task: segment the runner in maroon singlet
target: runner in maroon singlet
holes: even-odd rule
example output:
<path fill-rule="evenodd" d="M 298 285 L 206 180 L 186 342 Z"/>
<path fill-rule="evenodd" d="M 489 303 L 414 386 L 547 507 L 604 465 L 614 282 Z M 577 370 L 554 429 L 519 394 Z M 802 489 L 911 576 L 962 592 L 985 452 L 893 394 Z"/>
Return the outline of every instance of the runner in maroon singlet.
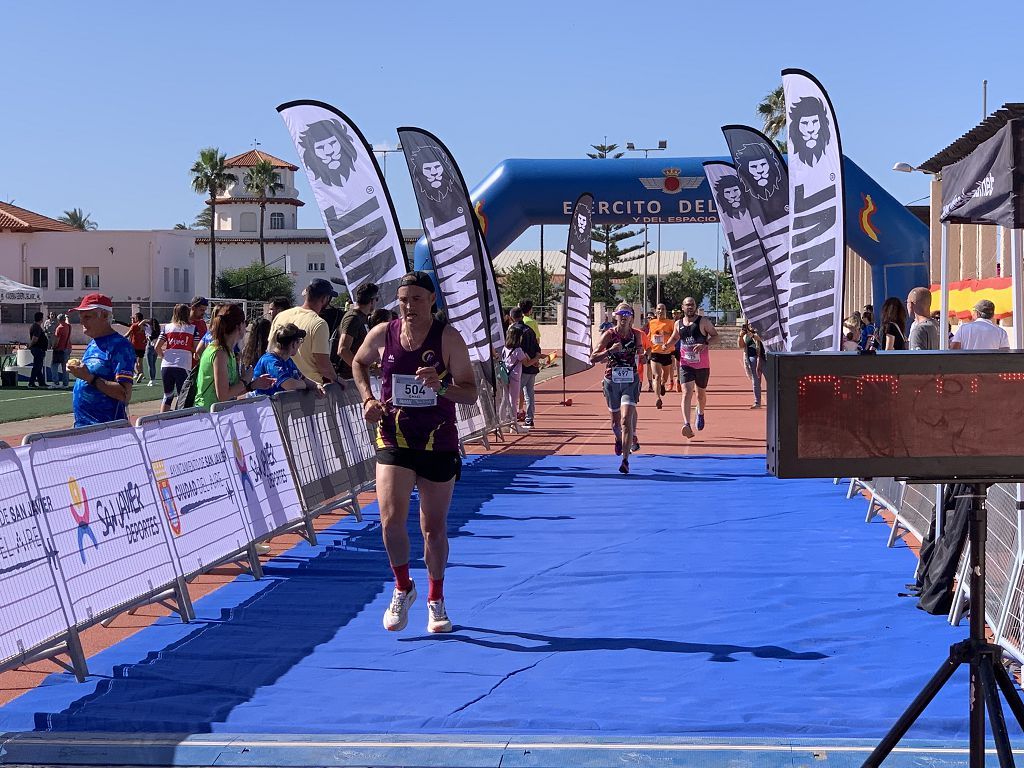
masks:
<path fill-rule="evenodd" d="M 629 304 L 620 303 L 614 313 L 616 325 L 605 331 L 591 357 L 591 363 L 607 362 L 603 386 L 610 417 L 610 423 L 615 439 L 615 454 L 623 456 L 619 469 L 622 474 L 629 474 L 629 454 L 636 449 L 635 437 L 637 420 L 637 406 L 639 402 L 641 386 L 638 374 L 640 367 L 646 362 L 642 331 L 633 328 L 633 311 Z"/>
<path fill-rule="evenodd" d="M 353 378 L 363 398 L 365 420 L 378 423 L 376 489 L 381 515 L 383 539 L 396 580 L 392 599 L 382 621 L 386 630 L 401 631 L 408 623 L 408 611 L 418 596 L 409 572 L 410 544 L 407 527 L 410 501 L 414 487 L 419 490 L 421 528 L 424 540 L 424 557 L 429 579 L 427 630 L 431 632 L 450 632 L 453 628 L 445 609 L 443 582 L 448 555 L 447 514 L 461 467 L 455 405 L 477 402 L 477 386 L 465 341 L 454 327 L 436 320 L 430 312 L 435 299 L 433 282 L 426 272 L 411 272 L 400 280 L 398 292 L 400 319 L 373 327 L 353 359 Z M 374 397 L 370 386 L 370 366 L 381 362 L 381 400 Z"/>

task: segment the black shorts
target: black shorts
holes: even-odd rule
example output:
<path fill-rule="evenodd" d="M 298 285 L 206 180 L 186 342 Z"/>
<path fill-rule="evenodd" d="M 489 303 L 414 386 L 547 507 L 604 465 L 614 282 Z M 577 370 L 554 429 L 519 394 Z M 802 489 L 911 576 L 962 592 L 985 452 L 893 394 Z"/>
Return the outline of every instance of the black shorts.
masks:
<path fill-rule="evenodd" d="M 651 361 L 663 366 L 671 366 L 673 362 L 671 353 L 660 353 L 652 352 L 650 356 Z"/>
<path fill-rule="evenodd" d="M 671 357 L 675 359 L 676 363 L 678 364 L 680 357 L 680 351 L 677 345 L 671 352 Z"/>
<path fill-rule="evenodd" d="M 710 368 L 693 368 L 686 366 L 680 366 L 680 378 L 683 383 L 694 382 L 699 389 L 706 389 L 710 378 Z"/>
<path fill-rule="evenodd" d="M 402 467 L 413 471 L 418 478 L 422 478 L 432 482 L 443 483 L 454 479 L 458 481 L 461 476 L 461 455 L 455 451 L 433 451 L 405 448 L 378 448 L 376 456 L 378 464 Z"/>
<path fill-rule="evenodd" d="M 146 355 L 146 349 L 145 348 L 141 349 L 134 349 L 137 359 L 143 359 Z"/>

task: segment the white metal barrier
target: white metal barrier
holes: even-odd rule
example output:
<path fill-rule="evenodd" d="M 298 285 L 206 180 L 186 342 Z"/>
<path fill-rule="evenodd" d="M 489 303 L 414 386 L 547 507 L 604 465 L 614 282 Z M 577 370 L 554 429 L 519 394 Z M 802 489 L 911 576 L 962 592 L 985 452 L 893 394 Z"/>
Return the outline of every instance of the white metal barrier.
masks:
<path fill-rule="evenodd" d="M 142 418 L 134 428 L 124 421 L 80 429 L 28 435 L 19 449 L 0 443 L 0 670 L 48 658 L 83 680 L 88 671 L 79 637 L 79 630 L 156 601 L 177 612 L 186 623 L 194 617 L 186 581 L 223 563 L 245 559 L 256 578 L 262 576 L 254 545 L 281 532 L 311 526 L 312 517 L 332 507 L 351 506 L 358 515 L 356 494 L 373 486 L 375 453 L 371 429 L 363 419 L 359 401 L 339 391 L 315 403 L 303 402 L 296 418 L 295 398 L 283 398 L 280 404 L 261 396 L 214 405 L 209 412 L 195 409 Z M 281 422 L 291 440 L 283 439 Z"/>

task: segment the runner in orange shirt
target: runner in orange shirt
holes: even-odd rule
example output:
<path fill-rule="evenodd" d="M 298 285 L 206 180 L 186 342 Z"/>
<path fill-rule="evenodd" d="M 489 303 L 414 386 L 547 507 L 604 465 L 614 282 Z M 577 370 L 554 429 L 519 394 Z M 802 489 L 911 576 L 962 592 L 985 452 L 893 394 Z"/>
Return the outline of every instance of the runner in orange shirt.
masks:
<path fill-rule="evenodd" d="M 656 317 L 649 322 L 649 332 L 651 348 L 650 358 L 653 366 L 653 381 L 657 397 L 655 406 L 660 410 L 663 406 L 662 398 L 666 392 L 666 385 L 670 383 L 673 364 L 671 340 L 675 326 L 673 321 L 667 317 L 667 307 L 663 302 L 656 306 Z"/>

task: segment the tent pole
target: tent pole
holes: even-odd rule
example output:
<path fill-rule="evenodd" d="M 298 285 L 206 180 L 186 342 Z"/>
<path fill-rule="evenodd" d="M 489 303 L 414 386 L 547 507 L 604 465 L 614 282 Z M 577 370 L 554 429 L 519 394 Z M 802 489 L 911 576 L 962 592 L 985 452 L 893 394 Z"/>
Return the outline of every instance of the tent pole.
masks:
<path fill-rule="evenodd" d="M 948 350 L 949 346 L 949 252 L 948 223 L 942 223 L 941 228 L 940 292 L 940 350 Z M 935 485 L 935 536 L 937 540 L 942 537 L 944 525 L 943 484 Z"/>
<path fill-rule="evenodd" d="M 941 227 L 940 291 L 940 350 L 949 350 L 949 319 L 948 315 L 949 309 L 949 250 L 948 223 L 943 223 Z"/>
<path fill-rule="evenodd" d="M 1021 266 L 1022 250 L 1022 230 L 1014 228 L 1011 232 L 1011 254 L 1012 304 L 1014 337 L 1014 349 L 1024 349 L 1024 310 L 1024 277 Z"/>

